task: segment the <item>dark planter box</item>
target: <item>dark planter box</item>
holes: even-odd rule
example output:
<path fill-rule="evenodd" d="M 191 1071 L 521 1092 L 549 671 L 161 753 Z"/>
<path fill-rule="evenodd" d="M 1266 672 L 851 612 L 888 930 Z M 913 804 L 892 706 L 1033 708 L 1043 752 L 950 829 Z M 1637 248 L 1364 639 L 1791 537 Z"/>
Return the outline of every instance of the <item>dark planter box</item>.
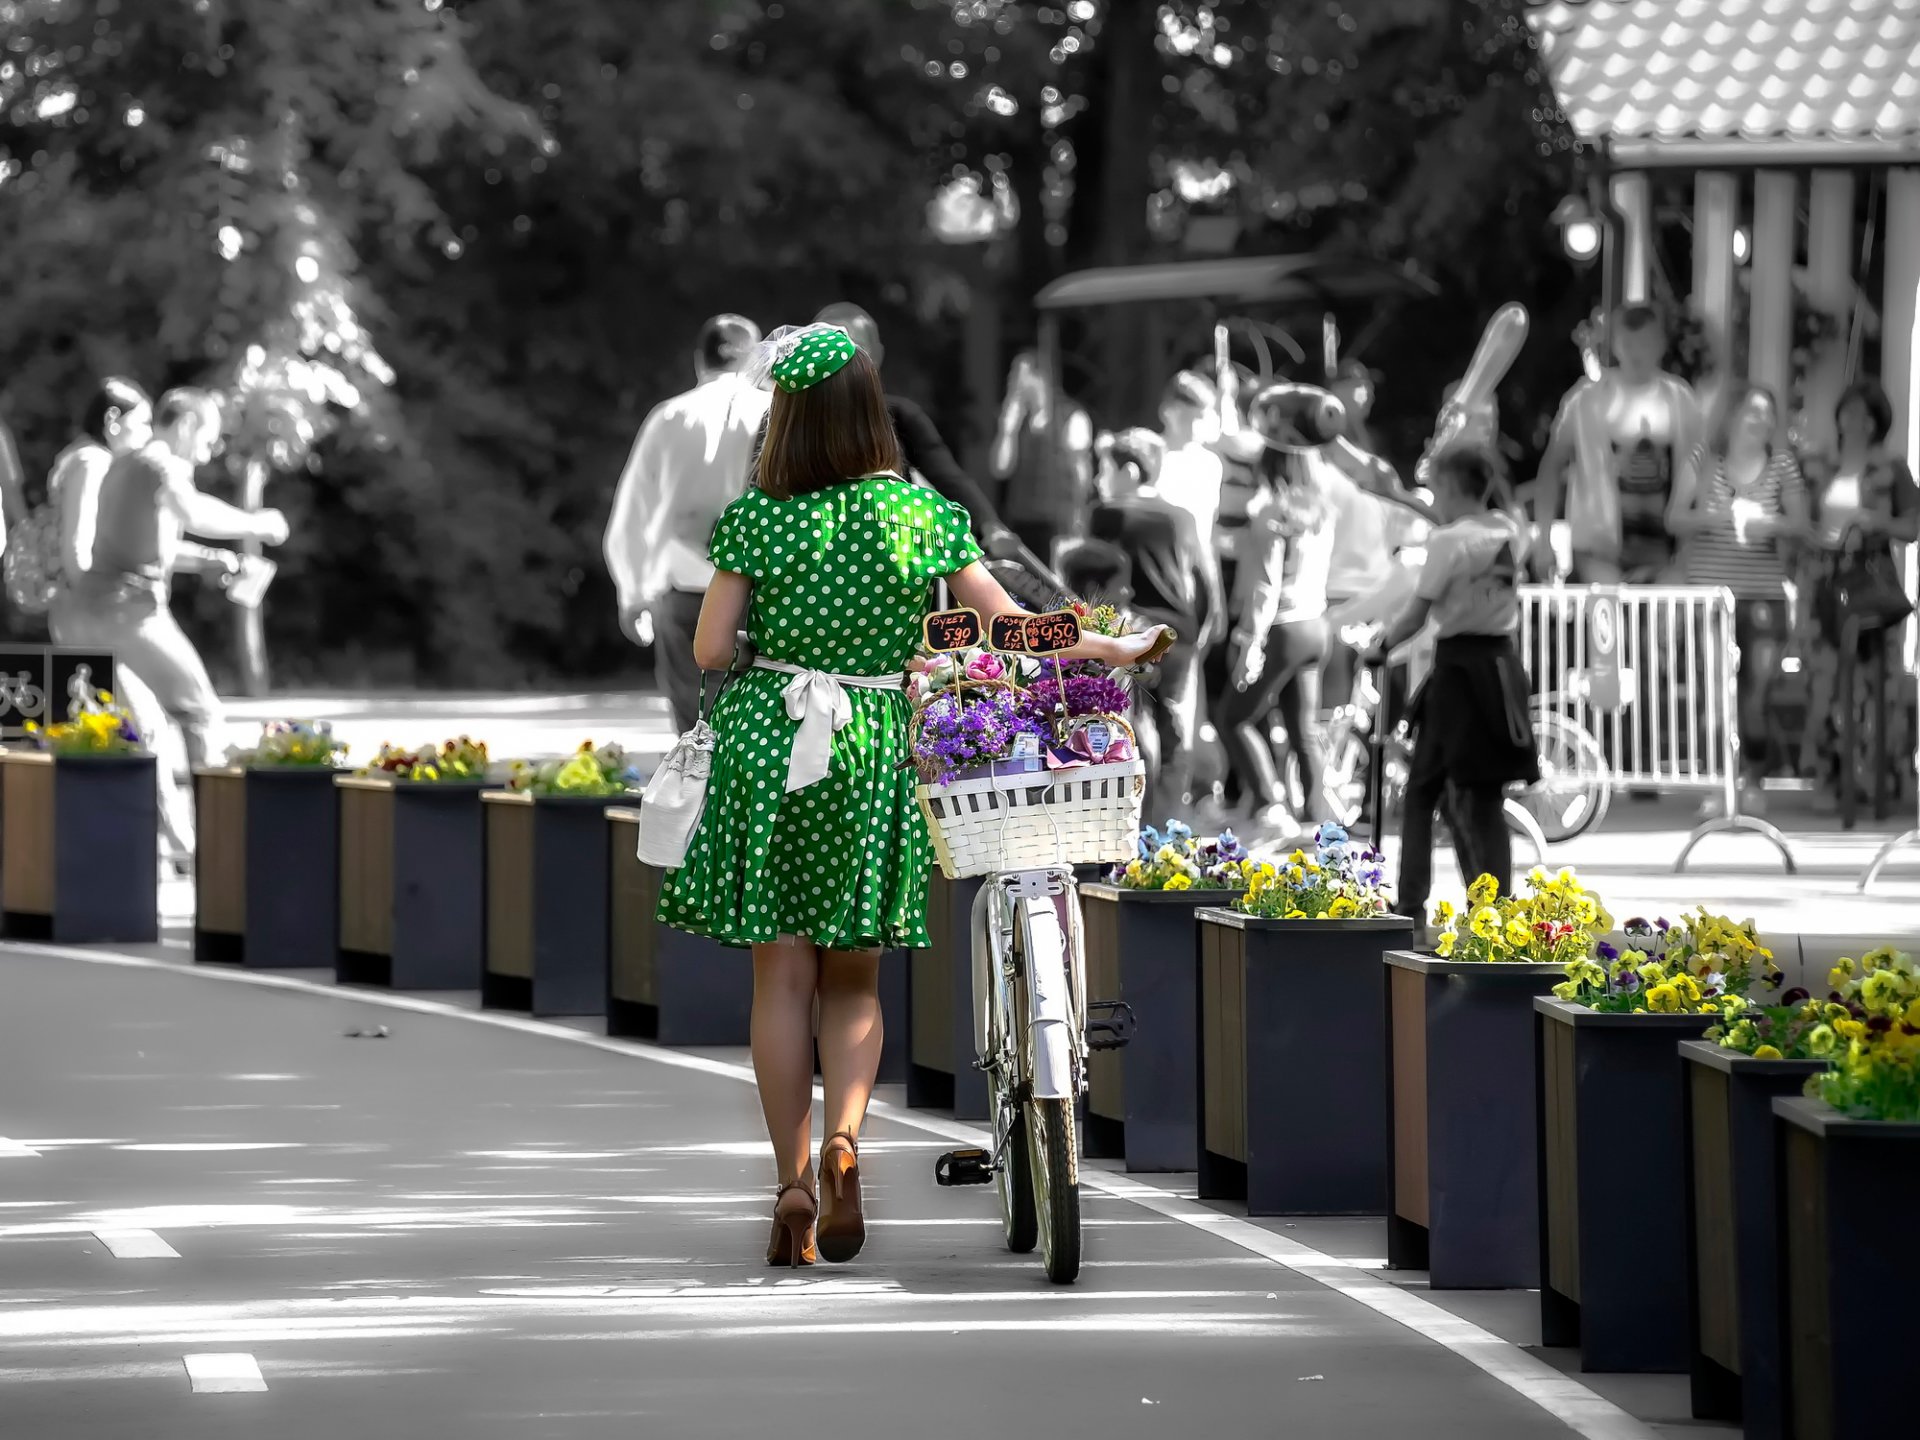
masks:
<path fill-rule="evenodd" d="M 1692 1405 L 1695 1418 L 1745 1422 L 1745 1440 L 1779 1440 L 1784 1434 L 1784 1360 L 1780 1346 L 1780 1302 L 1776 1247 L 1779 1230 L 1773 1099 L 1800 1094 L 1808 1077 L 1825 1069 L 1824 1061 L 1756 1060 L 1707 1041 L 1688 1041 L 1679 1046 L 1687 1082 L 1686 1130 L 1688 1167 L 1687 1220 Z"/>
<path fill-rule="evenodd" d="M 48 939 L 64 943 L 151 942 L 158 940 L 158 813 L 155 762 L 151 756 L 56 757 L 34 752 L 10 752 L 0 758 L 0 786 L 4 787 L 4 839 L 0 841 L 0 930 L 7 938 Z"/>
<path fill-rule="evenodd" d="M 1090 1057 L 1086 1136 L 1089 1155 L 1123 1158 L 1127 1171 L 1184 1172 L 1198 1169 L 1198 1080 L 1199 909 L 1230 904 L 1232 891 L 1161 892 L 1131 889 L 1102 883 L 1081 887 L 1089 1000 L 1122 1001 L 1131 1007 L 1138 1025 L 1130 1044 L 1119 1050 L 1094 1052 Z"/>
<path fill-rule="evenodd" d="M 1543 996 L 1535 1000 L 1543 1344 L 1580 1348 L 1583 1370 L 1593 1372 L 1686 1373 L 1688 1366 L 1686 1232 L 1680 1221 L 1686 1201 L 1685 1088 L 1678 1043 L 1699 1038 L 1717 1017 L 1702 1015 L 1603 1014 Z"/>
<path fill-rule="evenodd" d="M 534 797 L 523 793 L 491 791 L 482 794 L 486 888 L 482 1001 L 487 1007 L 527 1010 L 534 1015 L 595 1016 L 604 1014 L 608 992 L 609 875 L 605 812 L 632 797 Z"/>
<path fill-rule="evenodd" d="M 908 1105 L 918 1108 L 951 1108 L 955 1119 L 986 1120 L 988 1105 L 985 1075 L 974 1068 L 971 936 L 971 910 L 983 882 L 978 879 L 950 881 L 936 869 L 930 880 L 928 919 L 930 948 L 911 952 L 907 984 L 909 1042 L 907 1084 Z"/>
<path fill-rule="evenodd" d="M 1382 956 L 1409 937 L 1411 920 L 1394 916 L 1342 921 L 1265 920 L 1217 909 L 1200 911 L 1200 1116 L 1199 1195 L 1204 1198 L 1244 1199 L 1250 1214 L 1382 1214 L 1387 1200 L 1386 1032 Z"/>
<path fill-rule="evenodd" d="M 1393 1269 L 1428 1270 L 1433 1289 L 1532 1288 L 1539 1284 L 1536 1130 L 1526 1100 L 1532 1091 L 1534 1063 L 1533 1000 L 1564 979 L 1563 965 L 1454 962 L 1397 950 L 1386 955 L 1390 1114 L 1388 1260 Z"/>
<path fill-rule="evenodd" d="M 1915 1197 L 1920 1195 L 1920 1124 L 1850 1120 L 1814 1099 L 1784 1098 L 1773 1100 L 1782 1235 L 1782 1319 L 1787 1360 L 1786 1435 L 1791 1440 L 1841 1440 L 1912 1433 L 1915 1425 L 1910 1373 L 1904 1369 L 1920 1351 L 1920 1312 L 1911 1301 L 1909 1269 L 1902 1269 L 1902 1227 L 1911 1226 Z"/>
<path fill-rule="evenodd" d="M 608 1034 L 632 1036 L 680 1046 L 743 1046 L 748 1044 L 754 974 L 750 952 L 670 928 L 655 919 L 664 873 L 637 860 L 639 809 L 622 807 L 607 810 L 611 898 L 607 1014 Z"/>
<path fill-rule="evenodd" d="M 336 779 L 340 808 L 340 933 L 335 972 L 339 981 L 410 989 L 474 990 L 480 987 L 483 943 L 482 904 L 483 848 L 482 781 L 423 783 L 383 776 L 343 776 Z"/>
<path fill-rule="evenodd" d="M 196 960 L 243 964 L 260 968 L 336 968 L 338 944 L 339 811 L 333 767 L 262 767 L 239 770 L 206 770 L 195 774 L 196 830 L 196 909 L 194 951 Z"/>

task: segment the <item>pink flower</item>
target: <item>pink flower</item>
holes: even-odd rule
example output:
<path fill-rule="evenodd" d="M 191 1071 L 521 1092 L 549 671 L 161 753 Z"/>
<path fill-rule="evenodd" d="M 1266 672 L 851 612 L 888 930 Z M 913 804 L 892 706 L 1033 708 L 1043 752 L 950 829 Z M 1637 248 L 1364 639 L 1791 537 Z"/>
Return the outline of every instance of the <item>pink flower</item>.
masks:
<path fill-rule="evenodd" d="M 965 672 L 968 679 L 979 681 L 996 681 L 1006 678 L 1006 666 L 998 656 L 989 652 L 980 652 L 968 664 Z"/>

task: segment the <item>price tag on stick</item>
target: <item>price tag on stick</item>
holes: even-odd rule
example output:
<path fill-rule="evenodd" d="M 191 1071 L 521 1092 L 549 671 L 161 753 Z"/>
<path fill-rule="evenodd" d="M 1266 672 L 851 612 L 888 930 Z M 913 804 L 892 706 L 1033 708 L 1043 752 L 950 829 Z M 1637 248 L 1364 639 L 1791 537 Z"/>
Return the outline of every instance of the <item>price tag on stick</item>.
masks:
<path fill-rule="evenodd" d="M 1061 611 L 1049 614 L 1030 617 L 1025 622 L 1026 651 L 1035 655 L 1049 655 L 1073 649 L 1082 642 L 1082 628 L 1079 618 L 1073 611 Z"/>
<path fill-rule="evenodd" d="M 991 624 L 989 645 L 994 651 L 1002 653 L 1021 654 L 1027 651 L 1026 624 L 1031 617 L 1023 613 L 1009 613 L 995 616 Z"/>
<path fill-rule="evenodd" d="M 929 614 L 923 622 L 923 634 L 928 650 L 936 654 L 953 653 L 971 649 L 981 644 L 983 629 L 980 615 L 969 607 Z"/>

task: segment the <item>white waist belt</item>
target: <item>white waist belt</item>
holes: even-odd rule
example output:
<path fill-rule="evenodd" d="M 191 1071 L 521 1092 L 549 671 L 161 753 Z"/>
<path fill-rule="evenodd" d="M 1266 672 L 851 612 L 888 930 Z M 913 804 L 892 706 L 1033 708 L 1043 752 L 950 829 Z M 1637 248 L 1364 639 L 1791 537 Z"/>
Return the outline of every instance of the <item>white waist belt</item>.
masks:
<path fill-rule="evenodd" d="M 871 677 L 830 674 L 756 656 L 753 667 L 794 677 L 782 691 L 788 716 L 800 724 L 794 739 L 785 789 L 789 794 L 825 779 L 829 772 L 831 737 L 851 721 L 851 706 L 846 687 L 882 691 L 902 691 L 905 687 L 905 676 Z"/>

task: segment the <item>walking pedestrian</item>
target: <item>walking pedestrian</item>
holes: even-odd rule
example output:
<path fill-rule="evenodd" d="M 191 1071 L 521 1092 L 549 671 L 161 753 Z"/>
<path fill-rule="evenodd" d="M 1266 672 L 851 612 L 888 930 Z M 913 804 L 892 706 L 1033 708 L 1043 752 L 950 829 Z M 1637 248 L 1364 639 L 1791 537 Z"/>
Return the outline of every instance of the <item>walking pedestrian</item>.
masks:
<path fill-rule="evenodd" d="M 1298 824 L 1266 732 L 1268 718 L 1277 705 L 1299 777 L 1302 805 L 1329 815 L 1335 807 L 1325 791 L 1319 724 L 1321 670 L 1329 650 L 1328 588 L 1335 538 L 1334 472 L 1322 451 L 1341 423 L 1338 402 L 1322 390 L 1285 384 L 1267 387 L 1249 406 L 1250 432 L 1261 440 L 1263 489 L 1250 508 L 1232 611 L 1240 624 L 1230 648 L 1232 684 L 1219 713 L 1223 741 L 1244 793 L 1258 807 L 1254 823 L 1268 828 Z"/>
<path fill-rule="evenodd" d="M 255 539 L 270 546 L 285 543 L 288 524 L 278 510 L 245 511 L 198 490 L 193 473 L 215 455 L 222 439 L 221 411 L 216 397 L 200 389 L 169 391 L 152 410 L 152 439 L 133 445 L 143 432 L 143 397 L 107 389 L 98 427 L 102 448 L 117 447 L 109 464 L 86 489 L 90 468 L 62 479 L 60 494 L 64 576 L 51 616 L 57 642 L 103 649 L 114 654 L 118 686 L 129 693 L 128 676 L 153 697 L 148 713 L 135 716 L 150 737 L 165 723 L 177 727 L 189 769 L 210 765 L 221 720 L 220 703 L 201 656 L 170 610 L 171 582 L 183 550 L 192 549 L 185 532 L 218 539 Z M 161 803 L 175 847 L 191 850 L 190 821 L 181 818 L 188 801 L 169 765 L 161 765 Z"/>
<path fill-rule="evenodd" d="M 1480 444 L 1457 442 L 1431 458 L 1430 473 L 1437 524 L 1426 539 L 1426 558 L 1412 600 L 1368 656 L 1376 664 L 1432 622 L 1437 638 L 1431 671 L 1408 709 L 1417 735 L 1404 797 L 1399 909 L 1424 927 L 1431 887 L 1434 814 L 1445 803 L 1464 882 L 1491 874 L 1504 894 L 1511 885 L 1511 840 L 1505 817 L 1506 786 L 1539 780 L 1538 759 L 1529 716 L 1529 685 L 1515 638 L 1520 624 L 1519 581 L 1525 530 L 1514 514 L 1497 453 Z"/>
<path fill-rule="evenodd" d="M 1769 703 L 1780 672 L 1784 642 L 1789 632 L 1786 545 L 1813 541 L 1806 485 L 1793 452 L 1779 434 L 1781 412 L 1769 388 L 1750 383 L 1728 393 L 1707 443 L 1686 459 L 1673 494 L 1669 522 L 1682 544 L 1680 564 L 1686 584 L 1728 587 L 1735 597 L 1733 640 L 1738 649 L 1738 724 L 1746 808 L 1751 813 L 1762 805 L 1760 784 L 1770 761 Z M 1714 677 L 1702 675 L 1699 683 L 1712 685 Z"/>
<path fill-rule="evenodd" d="M 841 327 L 816 324 L 777 340 L 769 360 L 775 394 L 751 489 L 723 512 L 710 544 L 714 568 L 694 639 L 696 661 L 708 671 L 727 668 L 744 625 L 757 657 L 722 693 L 710 720 L 717 737 L 703 813 L 682 867 L 668 874 L 658 911 L 662 922 L 753 953 L 752 1056 L 778 1174 L 769 1265 L 812 1264 L 817 1255 L 838 1263 L 858 1254 L 866 1232 L 857 1145 L 883 1046 L 877 975 L 882 948 L 926 946 L 926 893 L 932 846 L 914 798 L 903 671 L 915 651 L 932 583 L 944 579 L 957 603 L 992 617 L 1018 608 L 984 566 L 965 511 L 897 478 L 904 462 L 875 366 Z M 1119 640 L 1089 635 L 1068 657 L 1128 666 L 1151 658 L 1159 633 Z M 810 1151 L 815 1007 L 827 1129 L 816 1179 Z"/>
<path fill-rule="evenodd" d="M 1804 774 L 1821 774 L 1830 786 L 1816 794 L 1817 808 L 1839 809 L 1843 787 L 1851 787 L 1856 801 L 1870 794 L 1876 761 L 1886 755 L 1878 733 L 1894 708 L 1885 704 L 1898 663 L 1900 625 L 1881 616 L 1849 614 L 1843 594 L 1865 574 L 1877 577 L 1890 593 L 1905 593 L 1895 548 L 1920 541 L 1920 491 L 1903 457 L 1888 448 L 1893 416 L 1891 401 L 1878 381 L 1868 378 L 1849 385 L 1836 407 L 1837 453 L 1821 467 L 1816 520 L 1819 548 L 1802 593 L 1811 595 L 1811 643 L 1806 652 L 1810 694 L 1801 769 Z"/>
<path fill-rule="evenodd" d="M 746 489 L 756 437 L 769 408 L 765 392 L 747 382 L 740 373 L 761 337 L 758 326 L 742 316 L 721 313 L 704 322 L 694 350 L 695 387 L 657 405 L 642 424 L 616 490 L 602 551 L 617 590 L 621 628 L 637 644 L 654 646 L 658 679 L 670 706 L 676 733 L 684 733 L 697 719 L 701 674 L 693 662 L 692 640 L 704 592 L 713 574 L 705 550 L 720 512 Z"/>

